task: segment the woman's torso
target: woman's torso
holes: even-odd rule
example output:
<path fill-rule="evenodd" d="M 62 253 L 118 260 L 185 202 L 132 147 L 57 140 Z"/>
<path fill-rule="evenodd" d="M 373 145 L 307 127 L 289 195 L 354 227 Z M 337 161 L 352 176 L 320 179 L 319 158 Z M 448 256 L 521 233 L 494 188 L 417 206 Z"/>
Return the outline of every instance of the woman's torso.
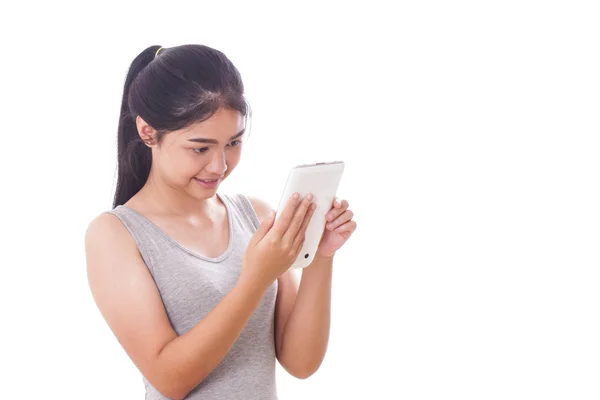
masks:
<path fill-rule="evenodd" d="M 119 206 L 108 212 L 114 214 L 122 221 L 134 238 L 159 291 L 169 319 L 176 333 L 180 335 L 188 331 L 211 311 L 235 285 L 240 273 L 244 253 L 249 241 L 260 222 L 248 198 L 240 194 L 231 195 L 217 194 L 227 209 L 227 223 L 224 229 L 218 231 L 229 237 L 227 246 L 219 237 L 211 237 L 204 241 L 199 236 L 203 246 L 193 247 L 207 249 L 207 243 L 214 245 L 214 250 L 204 252 L 216 256 L 212 257 L 201 254 L 189 245 L 185 246 L 145 216 L 127 206 Z M 185 399 L 277 399 L 275 380 L 274 315 L 277 286 L 276 280 L 268 290 L 242 332 L 222 361 Z M 166 399 L 143 377 L 146 388 L 146 399 Z"/>

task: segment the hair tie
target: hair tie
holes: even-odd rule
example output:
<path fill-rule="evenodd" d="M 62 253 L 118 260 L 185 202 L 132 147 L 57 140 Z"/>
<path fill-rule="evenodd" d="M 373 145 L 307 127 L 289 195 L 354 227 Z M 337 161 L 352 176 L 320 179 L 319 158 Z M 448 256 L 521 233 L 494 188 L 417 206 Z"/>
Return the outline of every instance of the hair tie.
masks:
<path fill-rule="evenodd" d="M 159 52 L 164 48 L 162 47 L 161 47 L 156 51 L 155 56 L 156 57 L 157 56 Z"/>

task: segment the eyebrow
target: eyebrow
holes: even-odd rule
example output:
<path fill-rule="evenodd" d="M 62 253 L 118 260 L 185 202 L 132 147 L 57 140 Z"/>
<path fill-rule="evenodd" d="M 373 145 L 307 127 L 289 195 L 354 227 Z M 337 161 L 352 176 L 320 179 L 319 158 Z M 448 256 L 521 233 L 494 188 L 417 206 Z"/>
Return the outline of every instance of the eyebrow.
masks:
<path fill-rule="evenodd" d="M 218 144 L 218 141 L 213 139 L 199 138 L 190 138 L 192 139 L 187 139 L 192 142 L 203 143 L 207 143 Z M 233 136 L 229 139 L 230 141 L 237 138 L 241 136 L 245 133 L 245 128 Z"/>

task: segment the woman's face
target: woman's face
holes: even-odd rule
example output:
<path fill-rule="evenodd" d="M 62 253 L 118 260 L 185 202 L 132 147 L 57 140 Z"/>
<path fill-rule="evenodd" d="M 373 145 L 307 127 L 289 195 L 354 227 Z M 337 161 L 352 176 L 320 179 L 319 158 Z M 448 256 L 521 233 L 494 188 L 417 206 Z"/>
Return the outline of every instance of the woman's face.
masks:
<path fill-rule="evenodd" d="M 200 199 L 211 198 L 215 193 L 219 185 L 234 169 L 240 160 L 242 139 L 244 139 L 244 118 L 238 111 L 225 108 L 221 108 L 207 120 L 200 123 L 196 123 L 184 129 L 167 133 L 163 138 L 160 146 L 152 145 L 152 173 L 163 183 L 176 190 L 185 192 L 191 196 Z M 203 183 L 199 180 L 216 180 L 216 183 Z"/>

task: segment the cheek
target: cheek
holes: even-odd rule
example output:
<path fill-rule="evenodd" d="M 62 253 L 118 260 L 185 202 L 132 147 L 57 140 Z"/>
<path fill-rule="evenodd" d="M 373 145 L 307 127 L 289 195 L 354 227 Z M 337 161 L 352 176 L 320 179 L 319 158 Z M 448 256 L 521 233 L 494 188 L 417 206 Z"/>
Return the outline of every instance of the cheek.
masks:
<path fill-rule="evenodd" d="M 191 178 L 197 174 L 202 162 L 200 157 L 198 157 L 193 154 L 189 154 L 185 151 L 180 152 L 175 152 L 167 154 L 161 159 L 161 169 L 168 180 L 177 184 L 186 184 Z"/>
<path fill-rule="evenodd" d="M 178 163 L 177 172 L 179 179 L 183 182 L 192 178 L 200 173 L 204 169 L 207 164 L 207 159 L 194 154 L 188 155 L 180 157 L 176 162 Z"/>
<path fill-rule="evenodd" d="M 228 174 L 236 167 L 240 160 L 241 156 L 241 149 L 237 148 L 235 150 L 228 153 L 227 156 L 226 161 L 228 168 L 228 169 L 226 173 Z"/>

